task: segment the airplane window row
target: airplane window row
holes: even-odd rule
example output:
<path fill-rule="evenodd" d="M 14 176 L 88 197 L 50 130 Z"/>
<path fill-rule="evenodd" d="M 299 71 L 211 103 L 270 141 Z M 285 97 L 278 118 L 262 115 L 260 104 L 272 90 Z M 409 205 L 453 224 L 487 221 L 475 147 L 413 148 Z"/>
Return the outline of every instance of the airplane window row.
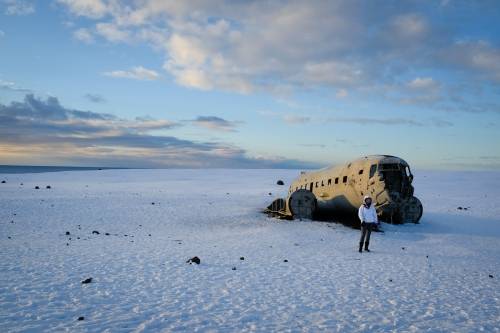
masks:
<path fill-rule="evenodd" d="M 295 190 L 302 189 L 307 189 L 311 190 L 313 186 L 317 188 L 326 186 L 324 180 L 322 180 L 321 183 L 319 181 L 311 183 L 311 188 L 308 188 L 308 185 L 306 184 L 299 186 L 301 187 L 296 187 Z M 331 186 L 332 184 L 332 178 L 328 179 L 326 187 L 327 186 Z M 342 181 L 343 183 L 347 183 L 348 177 L 346 176 L 344 176 Z M 339 177 L 334 178 L 334 182 L 335 184 L 339 184 Z"/>
<path fill-rule="evenodd" d="M 308 184 L 301 185 L 300 187 L 296 187 L 295 190 L 301 189 L 305 189 L 312 190 L 313 186 L 313 185 L 317 188 L 325 186 L 324 180 L 323 179 L 320 183 L 319 181 L 311 183 L 309 187 Z M 369 178 L 371 178 L 375 175 L 377 168 L 377 166 L 378 165 L 374 164 L 370 166 L 369 174 Z M 348 179 L 348 176 L 343 176 L 342 181 L 342 183 L 347 183 Z M 327 184 L 326 186 L 331 186 L 332 184 L 332 180 L 331 178 L 327 180 Z M 334 184 L 339 184 L 339 177 L 334 178 Z M 358 171 L 358 175 L 362 175 L 364 171 L 365 170 L 361 169 Z"/>

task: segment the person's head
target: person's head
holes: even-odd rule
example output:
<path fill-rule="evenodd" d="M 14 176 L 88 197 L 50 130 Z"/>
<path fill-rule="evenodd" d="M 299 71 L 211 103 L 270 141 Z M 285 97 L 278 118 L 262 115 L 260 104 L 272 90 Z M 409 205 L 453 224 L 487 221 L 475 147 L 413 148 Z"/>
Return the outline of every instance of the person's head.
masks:
<path fill-rule="evenodd" d="M 366 206 L 369 207 L 372 203 L 372 198 L 369 196 L 365 196 L 363 201 Z"/>

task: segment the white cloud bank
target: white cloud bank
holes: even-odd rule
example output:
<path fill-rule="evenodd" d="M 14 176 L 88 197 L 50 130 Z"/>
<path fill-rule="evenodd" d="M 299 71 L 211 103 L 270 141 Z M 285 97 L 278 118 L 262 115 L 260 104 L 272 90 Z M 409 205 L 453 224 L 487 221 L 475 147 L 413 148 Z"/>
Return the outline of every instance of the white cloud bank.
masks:
<path fill-rule="evenodd" d="M 285 96 L 296 90 L 328 89 L 339 99 L 353 99 L 359 92 L 377 95 L 382 92 L 402 104 L 423 105 L 440 109 L 444 107 L 462 107 L 453 100 L 451 90 L 472 83 L 477 85 L 500 84 L 500 46 L 496 40 L 478 39 L 464 39 L 463 30 L 454 19 L 460 17 L 464 4 L 442 5 L 425 2 L 370 2 L 354 0 L 322 1 L 308 1 L 288 0 L 279 2 L 206 0 L 202 1 L 144 0 L 131 2 L 122 0 L 56 0 L 72 15 L 89 19 L 85 27 L 74 27 L 74 38 L 87 43 L 102 38 L 112 43 L 145 44 L 163 54 L 164 60 L 161 66 L 176 84 L 189 88 L 203 90 L 219 90 L 243 93 L 266 92 L 274 95 Z M 160 74 L 154 70 L 137 67 L 133 69 L 107 72 L 108 76 L 148 80 L 158 79 Z M 473 3 L 469 9 L 484 13 L 488 3 Z"/>

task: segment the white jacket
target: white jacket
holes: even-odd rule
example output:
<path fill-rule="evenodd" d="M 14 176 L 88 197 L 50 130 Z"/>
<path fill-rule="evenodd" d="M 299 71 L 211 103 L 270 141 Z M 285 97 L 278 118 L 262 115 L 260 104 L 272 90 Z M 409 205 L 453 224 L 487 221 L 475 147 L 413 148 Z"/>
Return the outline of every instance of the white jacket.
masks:
<path fill-rule="evenodd" d="M 372 203 L 368 209 L 365 205 L 361 205 L 358 211 L 358 216 L 361 222 L 372 223 L 377 223 L 378 221 L 376 210 L 373 204 Z"/>

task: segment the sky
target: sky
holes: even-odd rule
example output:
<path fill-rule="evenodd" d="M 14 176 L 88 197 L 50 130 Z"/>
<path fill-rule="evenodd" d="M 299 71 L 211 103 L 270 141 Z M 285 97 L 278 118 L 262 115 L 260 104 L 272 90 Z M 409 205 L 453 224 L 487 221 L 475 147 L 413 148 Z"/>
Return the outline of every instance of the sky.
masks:
<path fill-rule="evenodd" d="M 233 1 L 211 0 L 198 1 L 140 0 L 0 0 L 0 164 L 180 168 L 316 168 L 341 163 L 370 154 L 398 155 L 417 169 L 474 170 L 500 170 L 500 3 L 496 1 L 389 1 Z"/>

